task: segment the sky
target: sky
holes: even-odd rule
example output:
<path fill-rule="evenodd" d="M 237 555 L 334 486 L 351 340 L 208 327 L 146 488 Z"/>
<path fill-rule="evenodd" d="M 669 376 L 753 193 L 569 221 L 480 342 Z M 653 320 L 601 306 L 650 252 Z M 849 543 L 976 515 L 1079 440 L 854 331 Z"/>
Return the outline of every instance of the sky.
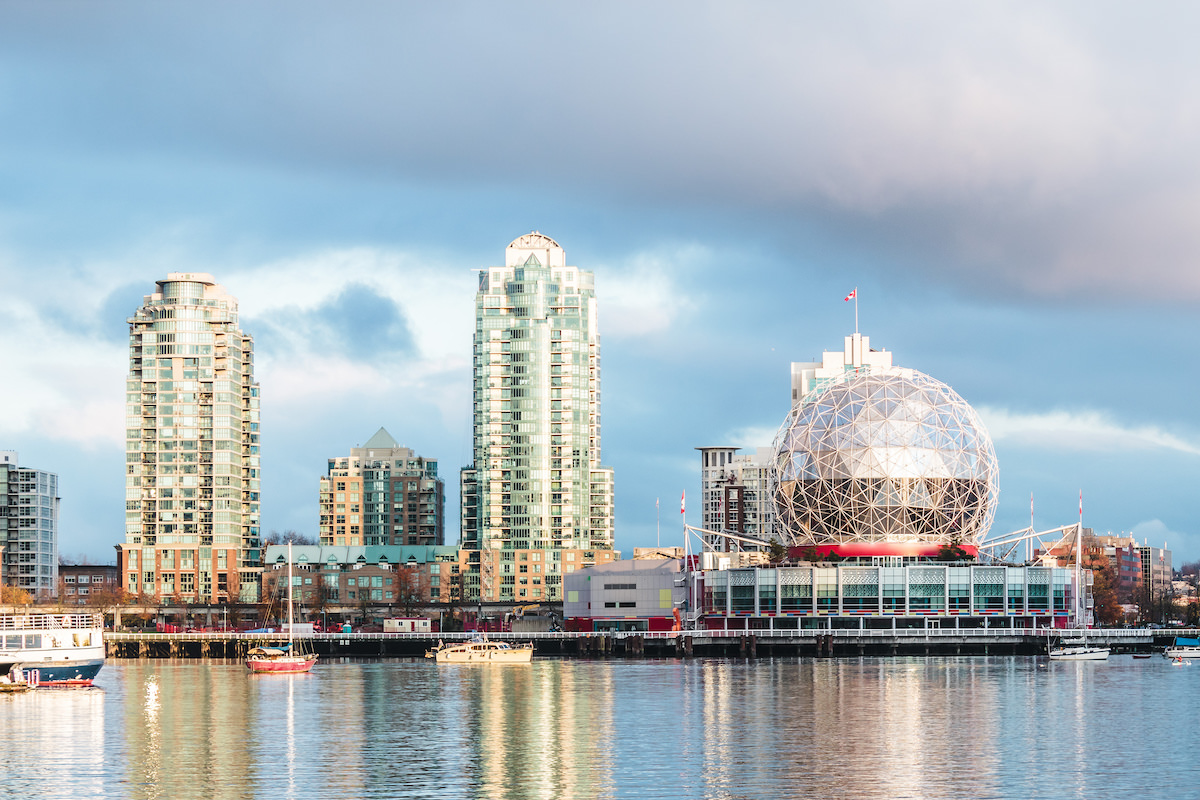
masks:
<path fill-rule="evenodd" d="M 1200 293 L 1200 51 L 1193 44 L 1200 8 L 1186 3 L 604 3 L 364 3 L 4 2 L 0 16 L 0 448 L 61 477 L 60 555 L 113 564 L 124 524 L 124 383 L 128 366 L 128 318 L 169 271 L 207 271 L 239 300 L 243 329 L 254 336 L 262 403 L 262 529 L 317 534 L 317 485 L 329 457 L 346 455 L 380 428 L 439 464 L 447 485 L 447 543 L 458 541 L 457 469 L 471 461 L 471 345 L 475 269 L 502 263 L 508 241 L 536 229 L 559 241 L 570 264 L 595 271 L 602 341 L 602 461 L 616 470 L 616 547 L 682 544 L 678 496 L 699 496 L 699 445 L 769 446 L 790 405 L 789 365 L 839 348 L 855 324 L 847 293 L 858 287 L 860 330 L 897 362 L 947 382 L 979 412 L 996 443 L 1001 488 L 993 535 L 1028 526 L 1046 529 L 1076 521 L 1082 491 L 1085 525 L 1173 549 L 1175 565 L 1200 559 L 1197 327 Z"/>

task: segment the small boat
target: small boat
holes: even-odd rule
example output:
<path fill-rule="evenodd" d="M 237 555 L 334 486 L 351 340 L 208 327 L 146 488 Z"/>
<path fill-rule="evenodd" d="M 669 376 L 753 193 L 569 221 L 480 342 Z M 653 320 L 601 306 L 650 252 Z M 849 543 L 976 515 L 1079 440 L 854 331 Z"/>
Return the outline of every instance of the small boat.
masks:
<path fill-rule="evenodd" d="M 248 652 L 245 664 L 252 673 L 289 674 L 306 673 L 311 670 L 318 658 L 315 653 L 302 653 L 295 643 L 292 598 L 292 571 L 291 542 L 288 546 L 287 594 L 288 640 L 285 645 L 255 647 Z"/>
<path fill-rule="evenodd" d="M 10 674 L 15 667 L 26 671 L 37 669 L 40 686 L 90 686 L 104 663 L 103 616 L 98 614 L 30 614 L 0 614 L 0 674 Z"/>
<path fill-rule="evenodd" d="M 275 647 L 256 647 L 247 652 L 246 667 L 255 673 L 301 673 L 310 671 L 317 659 L 317 654 L 291 653 L 292 644 Z"/>
<path fill-rule="evenodd" d="M 1134 654 L 1131 656 L 1135 659 L 1148 659 L 1153 656 L 1150 654 Z"/>
<path fill-rule="evenodd" d="M 1084 639 L 1076 641 L 1064 641 L 1059 646 L 1051 648 L 1049 652 L 1049 659 L 1054 660 L 1107 660 L 1110 654 L 1109 648 L 1092 645 L 1088 645 Z"/>
<path fill-rule="evenodd" d="M 7 675 L 0 676 L 0 693 L 14 693 L 27 691 L 39 687 L 40 675 L 37 669 L 23 670 L 18 666 L 14 666 Z"/>
<path fill-rule="evenodd" d="M 436 663 L 527 663 L 531 661 L 534 648 L 531 643 L 513 646 L 505 642 L 490 641 L 482 637 L 478 637 L 466 643 L 445 645 L 439 640 L 438 646 L 426 652 L 425 657 L 435 659 Z"/>
<path fill-rule="evenodd" d="M 1174 659 L 1178 657 L 1183 657 L 1200 656 L 1200 639 L 1188 637 L 1178 637 L 1177 635 L 1171 645 L 1167 646 L 1164 651 L 1164 656 L 1169 659 Z"/>

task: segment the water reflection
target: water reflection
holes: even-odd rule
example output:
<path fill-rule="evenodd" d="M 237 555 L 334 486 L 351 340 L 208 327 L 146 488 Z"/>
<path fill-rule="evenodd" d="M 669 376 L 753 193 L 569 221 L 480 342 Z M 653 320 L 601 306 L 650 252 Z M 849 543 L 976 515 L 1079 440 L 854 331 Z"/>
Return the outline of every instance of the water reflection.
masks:
<path fill-rule="evenodd" d="M 0 796 L 118 798 L 314 798 L 318 797 L 561 798 L 661 797 L 666 798 L 828 797 L 894 798 L 1123 797 L 1172 782 L 1191 787 L 1200 779 L 1189 752 L 1200 725 L 1184 701 L 1200 689 L 1200 672 L 1115 656 L 1109 664 L 1057 663 L 1021 658 L 621 661 L 543 661 L 511 666 L 435 665 L 420 661 L 324 662 L 310 675 L 252 676 L 237 662 L 124 661 L 107 664 L 96 689 L 0 696 L 0 725 L 9 738 L 0 752 Z"/>

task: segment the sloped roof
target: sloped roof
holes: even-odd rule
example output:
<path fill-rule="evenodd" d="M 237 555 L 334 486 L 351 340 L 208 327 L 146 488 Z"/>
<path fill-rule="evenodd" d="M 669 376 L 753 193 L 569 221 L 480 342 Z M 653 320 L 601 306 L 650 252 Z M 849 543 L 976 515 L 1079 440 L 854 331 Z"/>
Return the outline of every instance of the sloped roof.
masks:
<path fill-rule="evenodd" d="M 394 449 L 400 446 L 398 442 L 389 434 L 383 426 L 364 444 L 364 449 Z"/>

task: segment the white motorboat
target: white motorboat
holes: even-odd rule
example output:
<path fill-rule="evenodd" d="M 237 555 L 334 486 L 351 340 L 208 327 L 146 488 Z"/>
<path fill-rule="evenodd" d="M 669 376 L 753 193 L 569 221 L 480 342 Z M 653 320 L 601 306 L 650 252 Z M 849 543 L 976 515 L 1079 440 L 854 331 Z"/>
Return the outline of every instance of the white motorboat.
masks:
<path fill-rule="evenodd" d="M 531 661 L 534 648 L 532 644 L 511 645 L 506 642 L 491 641 L 484 638 L 477 638 L 468 642 L 447 645 L 439 641 L 438 646 L 426 652 L 426 658 L 433 658 L 438 663 L 527 663 Z"/>
<path fill-rule="evenodd" d="M 1169 659 L 1200 657 L 1200 639 L 1185 637 L 1175 637 L 1173 643 L 1165 648 L 1163 655 Z"/>
<path fill-rule="evenodd" d="M 1050 648 L 1049 656 L 1050 660 L 1107 660 L 1110 654 L 1110 648 L 1087 644 L 1085 640 L 1061 642 L 1059 646 Z"/>

